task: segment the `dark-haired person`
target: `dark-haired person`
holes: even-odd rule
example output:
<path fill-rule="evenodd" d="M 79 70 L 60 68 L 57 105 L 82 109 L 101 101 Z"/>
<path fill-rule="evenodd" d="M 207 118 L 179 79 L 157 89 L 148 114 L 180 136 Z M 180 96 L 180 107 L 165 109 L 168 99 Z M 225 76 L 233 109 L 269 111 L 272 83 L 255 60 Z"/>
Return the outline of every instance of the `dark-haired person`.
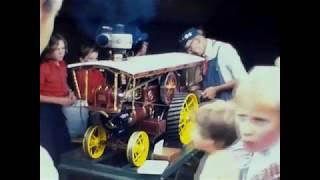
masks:
<path fill-rule="evenodd" d="M 94 103 L 94 94 L 97 89 L 106 87 L 106 78 L 105 78 L 103 73 L 98 69 L 94 68 L 88 68 L 84 67 L 76 72 L 76 75 L 79 88 L 82 100 L 83 99 L 87 99 L 89 105 Z M 83 62 L 96 61 L 98 60 L 99 52 L 96 46 L 92 44 L 82 45 L 80 52 L 80 61 Z"/>
<path fill-rule="evenodd" d="M 67 71 L 64 59 L 66 52 L 67 43 L 63 36 L 56 34 L 51 37 L 51 38 L 47 47 L 44 52 L 43 58 L 40 64 L 40 144 L 48 151 L 56 166 L 59 162 L 61 154 L 71 149 L 71 142 L 66 123 L 66 119 L 62 111 L 62 106 L 70 106 L 76 101 L 76 97 L 70 89 L 67 83 Z"/>
<path fill-rule="evenodd" d="M 138 27 L 134 26 L 129 28 L 129 33 L 131 33 L 133 38 L 132 48 L 131 51 L 131 55 L 134 56 L 142 56 L 147 54 L 149 44 L 148 39 L 149 37 L 147 33 L 141 31 Z"/>
<path fill-rule="evenodd" d="M 197 172 L 195 175 L 195 179 L 205 180 L 209 179 L 211 180 L 220 179 L 237 180 L 239 176 L 239 169 L 238 165 L 234 161 L 232 154 L 225 149 L 229 147 L 237 140 L 238 136 L 236 128 L 235 119 L 235 110 L 231 104 L 222 100 L 217 100 L 211 103 L 207 104 L 200 107 L 196 115 L 196 126 L 195 130 L 193 134 L 193 143 L 194 147 L 207 153 L 200 162 Z"/>
<path fill-rule="evenodd" d="M 67 118 L 67 124 L 70 135 L 72 139 L 82 138 L 84 134 L 87 127 L 89 115 L 88 105 L 93 105 L 94 101 L 95 92 L 100 88 L 106 88 L 106 80 L 102 72 L 95 68 L 89 67 L 83 67 L 75 71 L 75 76 L 73 80 L 77 82 L 78 87 L 76 87 L 80 92 L 80 96 L 78 101 L 73 105 L 75 106 L 64 107 L 63 110 L 64 113 Z M 81 46 L 80 55 L 80 62 L 97 61 L 99 54 L 97 47 L 93 44 L 88 44 Z"/>

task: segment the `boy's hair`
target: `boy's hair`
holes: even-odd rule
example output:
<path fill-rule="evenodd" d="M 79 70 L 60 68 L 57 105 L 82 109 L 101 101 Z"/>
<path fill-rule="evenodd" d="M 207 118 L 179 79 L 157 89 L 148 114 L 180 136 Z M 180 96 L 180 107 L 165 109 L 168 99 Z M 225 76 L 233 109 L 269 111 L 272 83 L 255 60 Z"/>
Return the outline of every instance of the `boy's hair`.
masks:
<path fill-rule="evenodd" d="M 237 105 L 244 106 L 250 106 L 258 104 L 270 107 L 275 108 L 280 111 L 280 69 L 274 66 L 256 66 L 250 71 L 248 76 L 246 79 L 242 79 L 239 83 L 238 87 L 237 87 L 235 92 L 234 101 Z"/>
<path fill-rule="evenodd" d="M 44 57 L 46 57 L 53 51 L 55 47 L 58 43 L 60 40 L 64 42 L 66 55 L 68 52 L 68 45 L 66 40 L 62 35 L 58 34 L 53 34 L 55 35 L 52 35 L 49 42 L 47 47 L 45 49 L 43 53 L 44 55 Z"/>
<path fill-rule="evenodd" d="M 83 58 L 84 58 L 89 54 L 93 52 L 98 52 L 98 47 L 96 45 L 92 44 L 88 44 L 81 46 L 80 51 L 80 57 Z"/>
<path fill-rule="evenodd" d="M 196 115 L 196 121 L 200 131 L 200 135 L 205 138 L 214 140 L 216 145 L 221 146 L 220 148 L 225 148 L 233 144 L 238 137 L 238 134 L 236 129 L 234 109 L 231 103 L 221 100 L 216 100 L 216 102 L 208 103 L 200 107 Z"/>

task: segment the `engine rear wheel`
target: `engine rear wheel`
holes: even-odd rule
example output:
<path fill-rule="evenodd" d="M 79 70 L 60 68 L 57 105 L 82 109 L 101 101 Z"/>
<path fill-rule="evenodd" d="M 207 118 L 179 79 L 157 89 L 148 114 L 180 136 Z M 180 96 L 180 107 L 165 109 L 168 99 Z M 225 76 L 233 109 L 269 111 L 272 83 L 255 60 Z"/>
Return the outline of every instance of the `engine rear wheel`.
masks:
<path fill-rule="evenodd" d="M 177 93 L 173 99 L 169 107 L 167 118 L 166 127 L 166 139 L 170 141 L 174 141 L 178 140 L 183 144 L 185 145 L 190 143 L 192 139 L 191 138 L 192 132 L 194 128 L 195 122 L 195 115 L 199 107 L 199 104 L 196 95 L 192 93 L 188 94 L 184 93 Z"/>

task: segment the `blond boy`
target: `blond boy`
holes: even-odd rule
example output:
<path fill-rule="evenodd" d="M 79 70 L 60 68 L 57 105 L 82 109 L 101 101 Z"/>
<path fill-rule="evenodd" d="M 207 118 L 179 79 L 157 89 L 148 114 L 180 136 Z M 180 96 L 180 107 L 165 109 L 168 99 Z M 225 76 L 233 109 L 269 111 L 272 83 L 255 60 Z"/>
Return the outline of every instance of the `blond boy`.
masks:
<path fill-rule="evenodd" d="M 248 78 L 242 80 L 236 90 L 234 98 L 234 102 L 236 105 L 236 121 L 239 127 L 240 137 L 245 149 L 253 154 L 252 158 L 249 164 L 248 168 L 241 170 L 241 179 L 255 180 L 260 179 L 266 179 L 270 180 L 275 179 L 280 179 L 280 69 L 274 66 L 261 66 L 259 67 L 255 67 L 249 74 Z"/>

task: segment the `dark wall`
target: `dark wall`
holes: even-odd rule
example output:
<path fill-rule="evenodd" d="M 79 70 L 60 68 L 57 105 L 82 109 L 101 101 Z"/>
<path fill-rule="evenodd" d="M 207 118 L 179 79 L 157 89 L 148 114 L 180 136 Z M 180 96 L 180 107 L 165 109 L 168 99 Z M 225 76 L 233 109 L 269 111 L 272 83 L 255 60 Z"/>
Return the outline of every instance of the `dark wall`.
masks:
<path fill-rule="evenodd" d="M 182 31 L 191 26 L 198 25 L 202 25 L 207 32 L 208 37 L 231 43 L 236 48 L 244 63 L 248 70 L 254 65 L 266 65 L 273 64 L 276 57 L 280 55 L 280 37 L 279 14 L 276 4 L 272 4 L 272 1 L 267 1 L 217 0 L 200 0 L 196 1 L 192 0 L 162 0 L 158 3 L 156 16 L 146 23 L 141 24 L 141 28 L 149 33 L 150 39 L 149 53 L 159 53 L 176 51 L 178 47 L 177 39 Z M 69 43 L 69 53 L 66 58 L 68 63 L 74 62 L 78 60 L 78 54 L 80 45 L 85 42 L 93 39 L 79 26 L 79 20 L 72 10 L 77 4 L 70 0 L 65 0 L 61 13 L 56 22 L 55 31 L 65 35 Z M 92 13 L 84 21 L 89 21 L 98 27 L 101 20 Z"/>

